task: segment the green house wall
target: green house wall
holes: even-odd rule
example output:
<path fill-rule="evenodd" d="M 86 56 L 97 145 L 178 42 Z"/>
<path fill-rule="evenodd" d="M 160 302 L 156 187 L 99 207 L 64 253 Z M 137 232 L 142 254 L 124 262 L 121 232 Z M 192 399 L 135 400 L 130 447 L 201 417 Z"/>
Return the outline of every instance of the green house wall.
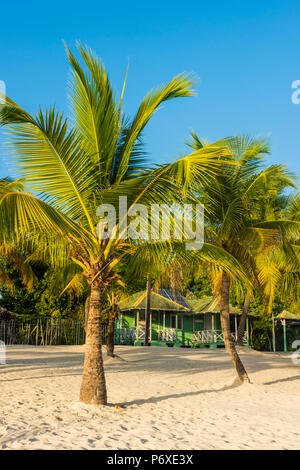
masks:
<path fill-rule="evenodd" d="M 207 328 L 211 330 L 211 317 L 214 316 L 214 330 L 221 330 L 220 316 L 219 314 L 200 314 L 190 315 L 178 314 L 178 316 L 182 316 L 182 330 L 177 329 L 177 342 L 184 346 L 193 346 L 193 337 L 194 331 L 202 331 Z M 151 325 L 151 340 L 154 341 L 159 340 L 158 333 L 164 326 L 164 311 L 151 311 L 152 320 Z M 138 310 L 122 311 L 122 321 L 119 317 L 117 324 L 117 329 L 121 327 L 131 329 L 135 327 L 135 315 Z M 171 312 L 165 312 L 165 328 L 171 328 L 171 315 L 176 314 Z M 206 321 L 205 319 L 205 315 L 210 315 L 206 317 Z"/>
<path fill-rule="evenodd" d="M 121 325 L 122 323 L 122 328 L 134 328 L 134 316 L 132 313 L 128 312 L 122 314 L 122 320 Z"/>
<path fill-rule="evenodd" d="M 165 328 L 171 328 L 171 315 L 177 315 L 182 317 L 182 330 L 177 329 L 177 337 L 173 344 L 180 346 L 195 346 L 194 339 L 194 332 L 212 329 L 212 317 L 214 320 L 214 330 L 221 331 L 220 313 L 212 314 L 208 313 L 202 314 L 184 314 L 173 312 L 165 312 L 161 310 L 151 310 L 151 342 L 159 341 L 158 345 L 163 345 L 159 340 L 158 332 L 162 330 L 165 325 Z M 116 325 L 116 344 L 120 344 L 119 328 L 125 328 L 132 329 L 136 327 L 136 322 L 135 318 L 137 312 L 144 313 L 144 310 L 136 310 L 123 311 L 121 318 L 118 319 Z M 231 313 L 231 331 L 235 331 L 236 324 L 235 315 Z M 224 345 L 223 342 L 212 345 L 209 343 L 205 346 L 216 347 L 218 345 Z M 133 339 L 129 340 L 130 344 L 133 344 Z M 248 335 L 248 345 L 249 343 L 249 333 Z"/>
<path fill-rule="evenodd" d="M 193 332 L 194 324 L 193 315 L 184 315 L 178 314 L 178 316 L 182 316 L 182 330 L 177 329 L 177 339 L 180 344 L 187 346 L 191 346 L 193 343 Z M 164 311 L 158 311 L 154 312 L 152 311 L 151 333 L 151 337 L 153 341 L 158 340 L 158 331 L 163 329 L 164 323 Z M 122 323 L 122 328 L 135 328 L 135 319 L 136 311 L 122 311 L 122 322 L 119 318 L 117 325 L 119 329 Z M 171 328 L 171 317 L 172 313 L 166 312 L 165 315 L 165 328 Z M 198 315 L 197 316 L 197 320 L 201 316 L 203 321 L 200 323 L 195 323 L 195 325 L 201 326 L 194 330 L 203 330 L 204 326 L 204 315 Z"/>
<path fill-rule="evenodd" d="M 183 328 L 179 335 L 179 339 L 182 344 L 186 346 L 192 346 L 193 344 L 193 317 L 192 315 L 190 316 L 183 316 Z"/>

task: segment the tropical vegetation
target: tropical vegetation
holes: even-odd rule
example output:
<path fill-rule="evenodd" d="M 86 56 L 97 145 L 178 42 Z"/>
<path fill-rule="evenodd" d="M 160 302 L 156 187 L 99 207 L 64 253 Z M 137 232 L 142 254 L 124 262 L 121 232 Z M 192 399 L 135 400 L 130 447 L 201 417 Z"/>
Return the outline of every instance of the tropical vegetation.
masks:
<path fill-rule="evenodd" d="M 113 357 L 114 322 L 118 314 L 119 289 L 132 288 L 132 283 L 145 282 L 145 274 L 159 282 L 170 272 L 169 281 L 175 287 L 180 282 L 182 269 L 188 272 L 190 280 L 205 272 L 203 288 L 212 290 L 221 300 L 221 321 L 225 344 L 241 382 L 249 379 L 230 334 L 229 313 L 229 297 L 236 293 L 245 298 L 246 308 L 255 292 L 259 291 L 265 300 L 266 310 L 270 312 L 279 283 L 284 286 L 282 294 L 298 303 L 297 284 L 299 276 L 299 196 L 286 200 L 285 190 L 297 187 L 293 178 L 282 165 L 264 166 L 264 156 L 270 152 L 266 140 L 243 136 L 231 137 L 209 144 L 193 133 L 187 154 L 169 163 L 154 166 L 149 164 L 144 151 L 142 134 L 145 127 L 161 104 L 172 99 L 193 96 L 194 78 L 182 73 L 169 82 L 150 91 L 142 101 L 134 117 L 128 119 L 123 108 L 127 74 L 120 97 L 115 94 L 104 66 L 88 48 L 78 44 L 79 59 L 65 46 L 73 80 L 70 87 L 71 118 L 67 118 L 54 107 L 31 115 L 8 97 L 0 109 L 0 125 L 7 129 L 6 139 L 18 168 L 20 180 L 0 180 L 0 280 L 6 293 L 14 287 L 14 279 L 32 294 L 36 281 L 47 284 L 39 300 L 33 296 L 35 310 L 46 297 L 51 298 L 59 285 L 60 296 L 56 295 L 57 310 L 64 313 L 63 302 L 75 302 L 86 316 L 86 347 L 80 398 L 84 403 L 107 404 L 107 394 L 102 354 L 102 323 L 105 317 L 108 324 L 108 352 Z M 166 202 L 179 205 L 183 212 L 186 201 L 205 204 L 205 242 L 201 250 L 185 250 L 185 240 L 156 241 L 150 238 L 131 240 L 122 236 L 132 216 L 130 209 L 138 204 L 148 206 Z M 116 210 L 116 224 L 111 232 L 97 215 L 97 208 L 103 204 L 113 204 Z M 127 213 L 119 217 L 120 196 L 127 198 Z M 140 224 L 148 226 L 147 215 Z"/>

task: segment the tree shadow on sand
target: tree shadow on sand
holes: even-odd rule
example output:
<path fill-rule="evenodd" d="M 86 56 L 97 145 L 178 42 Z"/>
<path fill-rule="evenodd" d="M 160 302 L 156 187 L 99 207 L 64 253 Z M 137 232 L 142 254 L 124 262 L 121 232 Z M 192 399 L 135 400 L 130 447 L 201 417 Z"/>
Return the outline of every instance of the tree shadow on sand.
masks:
<path fill-rule="evenodd" d="M 268 382 L 265 382 L 264 385 L 271 385 L 279 383 L 288 382 L 293 381 L 300 380 L 300 375 L 296 375 L 298 376 L 295 376 L 283 378 L 276 380 Z"/>
<path fill-rule="evenodd" d="M 203 394 L 212 393 L 218 393 L 234 389 L 243 385 L 239 380 L 235 380 L 231 385 L 225 386 L 219 389 L 200 390 L 193 392 L 184 392 L 184 393 L 164 395 L 156 397 L 150 397 L 145 399 L 141 399 L 133 400 L 128 402 L 124 402 L 112 404 L 109 406 L 118 406 L 126 408 L 133 405 L 142 405 L 148 403 L 154 404 L 162 401 L 174 398 L 174 399 L 179 398 L 195 396 Z"/>

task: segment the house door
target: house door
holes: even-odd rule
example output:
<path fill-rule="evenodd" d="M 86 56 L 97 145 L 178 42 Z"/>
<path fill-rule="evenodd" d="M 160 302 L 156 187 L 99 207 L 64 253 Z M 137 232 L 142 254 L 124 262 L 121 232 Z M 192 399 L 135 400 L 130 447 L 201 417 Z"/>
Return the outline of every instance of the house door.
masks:
<path fill-rule="evenodd" d="M 151 318 L 150 333 L 151 331 L 150 339 L 153 340 L 157 340 L 158 338 L 158 333 L 159 317 L 159 313 L 154 311 L 152 311 L 151 314 Z"/>
<path fill-rule="evenodd" d="M 208 313 L 207 312 L 204 316 L 204 330 L 212 330 L 212 314 Z"/>

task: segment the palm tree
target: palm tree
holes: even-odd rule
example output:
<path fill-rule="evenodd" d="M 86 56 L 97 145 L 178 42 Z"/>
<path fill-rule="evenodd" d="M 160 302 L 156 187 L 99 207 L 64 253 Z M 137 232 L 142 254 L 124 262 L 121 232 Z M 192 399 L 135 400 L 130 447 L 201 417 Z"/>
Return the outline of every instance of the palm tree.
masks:
<path fill-rule="evenodd" d="M 269 221 L 289 220 L 288 211 L 291 204 L 291 198 L 287 195 L 286 191 L 291 188 L 296 188 L 294 179 L 283 167 L 281 171 L 267 172 L 264 177 L 256 187 L 256 199 L 251 205 L 252 219 L 258 221 L 262 220 Z M 282 243 L 276 247 L 272 246 L 263 247 L 262 251 L 254 254 L 249 267 L 252 273 L 252 282 L 256 289 L 265 294 L 265 297 L 269 297 L 269 306 L 268 311 L 271 312 L 273 299 L 275 292 L 275 287 L 268 291 L 268 285 L 274 281 L 274 274 L 278 269 L 280 265 L 278 254 L 281 253 L 281 266 L 285 259 L 286 264 L 286 269 L 290 269 L 297 259 L 294 252 L 291 260 L 287 258 L 288 251 L 292 256 L 293 249 L 289 243 L 285 231 L 281 231 Z M 242 345 L 243 338 L 246 320 L 251 302 L 252 289 L 246 291 L 242 313 L 239 323 L 237 337 L 237 344 Z M 275 264 L 271 265 L 275 253 L 277 253 Z M 289 245 L 289 249 L 287 251 L 287 245 Z M 271 296 L 268 295 L 272 292 Z"/>
<path fill-rule="evenodd" d="M 127 196 L 129 209 L 136 202 L 147 204 L 176 199 L 180 186 L 187 193 L 194 184 L 198 185 L 212 179 L 220 164 L 220 157 L 228 152 L 220 142 L 203 149 L 197 150 L 173 163 L 152 169 L 145 168 L 141 143 L 141 133 L 152 116 L 162 103 L 171 99 L 193 95 L 191 76 L 180 75 L 172 79 L 167 85 L 156 88 L 146 95 L 132 120 L 126 119 L 122 110 L 122 103 L 125 85 L 120 100 L 116 98 L 104 67 L 90 50 L 78 44 L 78 49 L 85 66 L 80 64 L 70 50 L 66 48 L 73 78 L 71 88 L 72 121 L 65 119 L 54 107 L 44 112 L 40 109 L 37 114 L 31 115 L 7 97 L 0 110 L 0 125 L 9 127 L 8 141 L 27 187 L 32 193 L 0 186 L 0 224 L 3 229 L 0 236 L 2 245 L 30 243 L 36 254 L 63 268 L 72 262 L 90 286 L 89 312 L 87 326 L 85 358 L 80 398 L 84 403 L 107 404 L 107 396 L 102 355 L 101 326 L 102 295 L 117 279 L 116 267 L 131 245 L 121 236 L 103 236 L 97 232 L 97 208 L 104 203 L 114 203 L 118 213 L 119 195 Z M 117 224 L 123 221 L 117 218 Z"/>
<path fill-rule="evenodd" d="M 263 156 L 269 152 L 268 143 L 263 139 L 252 139 L 246 136 L 242 136 L 228 140 L 230 158 L 235 164 L 230 168 L 225 165 L 222 172 L 216 176 L 218 192 L 209 185 L 203 186 L 199 194 L 199 198 L 204 204 L 206 212 L 206 239 L 221 248 L 235 258 L 244 268 L 248 275 L 249 283 L 246 290 L 251 289 L 252 280 L 251 267 L 256 254 L 272 247 L 280 245 L 282 236 L 287 232 L 299 233 L 299 224 L 286 220 L 282 221 L 259 219 L 253 211 L 258 199 L 262 184 L 266 180 L 281 178 L 293 184 L 292 180 L 282 166 L 274 165 L 265 169 L 262 168 Z M 229 299 L 230 289 L 233 278 L 221 267 L 216 280 L 216 287 L 221 307 L 221 323 L 225 346 L 226 346 L 241 382 L 249 382 L 249 378 L 237 352 L 230 331 Z M 194 149 L 205 148 L 205 143 L 194 133 L 190 145 Z"/>
<path fill-rule="evenodd" d="M 300 305 L 300 294 L 299 290 L 300 274 L 300 257 L 299 232 L 292 230 L 282 230 L 282 243 L 273 249 L 261 254 L 257 259 L 257 276 L 267 302 L 266 309 L 268 314 L 271 314 L 274 300 L 276 292 L 280 294 L 281 299 L 288 304 Z M 289 229 L 300 222 L 299 211 L 299 194 L 288 196 L 284 195 L 278 195 L 280 211 L 277 215 L 278 224 L 285 228 L 286 223 Z"/>

